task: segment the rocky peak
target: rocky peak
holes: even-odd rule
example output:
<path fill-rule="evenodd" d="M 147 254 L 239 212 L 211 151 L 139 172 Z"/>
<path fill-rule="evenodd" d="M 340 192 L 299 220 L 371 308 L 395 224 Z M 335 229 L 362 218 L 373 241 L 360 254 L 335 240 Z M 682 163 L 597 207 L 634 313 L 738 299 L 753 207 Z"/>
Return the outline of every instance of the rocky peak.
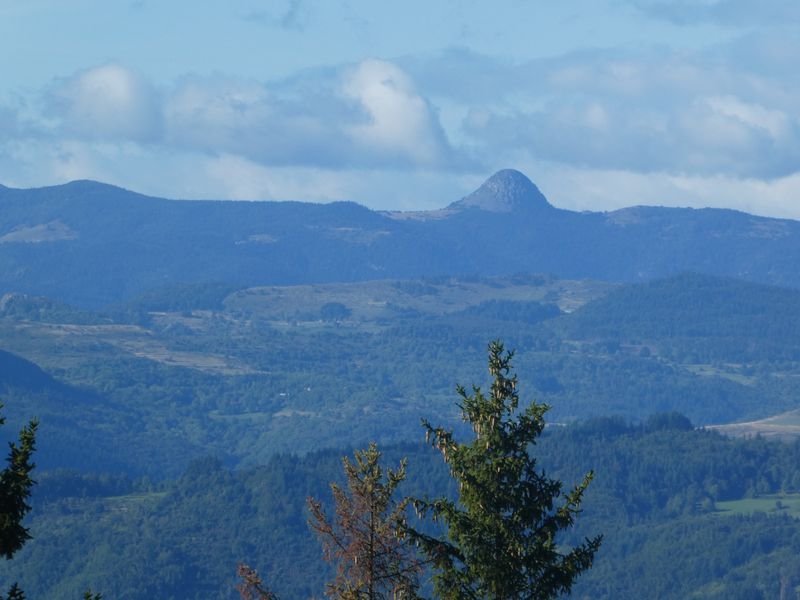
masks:
<path fill-rule="evenodd" d="M 544 196 L 532 181 L 522 173 L 513 169 L 505 169 L 497 172 L 484 182 L 478 189 L 462 199 L 451 204 L 448 208 L 460 210 L 467 209 L 477 209 L 489 212 L 502 213 L 508 213 L 522 210 L 529 211 L 533 209 L 552 208 Z"/>

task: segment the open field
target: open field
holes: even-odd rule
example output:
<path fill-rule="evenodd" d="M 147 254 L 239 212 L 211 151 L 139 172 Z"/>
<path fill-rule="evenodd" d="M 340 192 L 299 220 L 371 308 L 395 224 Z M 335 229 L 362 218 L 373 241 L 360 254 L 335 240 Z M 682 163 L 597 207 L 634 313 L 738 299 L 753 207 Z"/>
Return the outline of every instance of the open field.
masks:
<path fill-rule="evenodd" d="M 788 494 L 772 494 L 732 501 L 722 501 L 716 503 L 716 513 L 726 516 L 749 515 L 756 513 L 779 514 L 800 518 L 800 493 L 792 493 Z"/>
<path fill-rule="evenodd" d="M 410 311 L 437 316 L 461 311 L 469 307 L 491 300 L 548 302 L 556 304 L 564 312 L 571 312 L 593 299 L 603 295 L 616 286 L 604 282 L 561 280 L 545 276 L 525 276 L 465 279 L 449 278 L 434 278 L 412 281 L 385 280 L 359 283 L 261 287 L 251 288 L 231 294 L 225 301 L 225 310 L 232 313 L 243 312 L 254 317 L 275 321 L 304 320 L 317 315 L 324 304 L 335 302 L 343 304 L 352 311 L 349 319 L 358 322 L 392 319 Z"/>
<path fill-rule="evenodd" d="M 734 437 L 751 437 L 760 436 L 771 439 L 777 439 L 789 442 L 800 438 L 800 410 L 793 410 L 763 419 L 748 422 L 706 426 L 706 428 Z"/>

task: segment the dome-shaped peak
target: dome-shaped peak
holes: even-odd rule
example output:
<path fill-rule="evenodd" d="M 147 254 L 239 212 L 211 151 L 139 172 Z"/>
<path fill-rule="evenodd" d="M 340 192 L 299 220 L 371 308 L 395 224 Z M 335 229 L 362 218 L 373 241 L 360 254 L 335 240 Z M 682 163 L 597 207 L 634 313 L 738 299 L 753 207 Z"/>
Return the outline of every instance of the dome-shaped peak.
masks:
<path fill-rule="evenodd" d="M 538 208 L 547 208 L 551 206 L 543 195 L 532 181 L 522 173 L 513 169 L 505 169 L 497 172 L 484 182 L 478 189 L 462 199 L 452 204 L 450 208 L 462 209 L 473 208 L 491 212 L 499 212 L 503 213 Z"/>

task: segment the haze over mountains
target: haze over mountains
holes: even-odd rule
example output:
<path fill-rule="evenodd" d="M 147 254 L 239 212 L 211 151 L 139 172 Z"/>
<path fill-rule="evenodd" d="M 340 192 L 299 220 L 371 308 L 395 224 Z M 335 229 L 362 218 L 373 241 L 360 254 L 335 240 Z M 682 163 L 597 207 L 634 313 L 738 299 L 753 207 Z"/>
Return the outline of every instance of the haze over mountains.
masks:
<path fill-rule="evenodd" d="M 553 207 L 527 177 L 515 170 L 502 170 L 490 177 L 478 190 L 440 210 L 410 213 L 373 211 L 354 203 L 177 201 L 148 197 L 101 183 L 84 181 L 37 189 L 0 188 L 0 290 L 47 296 L 80 306 L 96 307 L 128 299 L 146 291 L 176 283 L 224 282 L 239 286 L 339 282 L 459 274 L 503 275 L 519 272 L 550 272 L 566 278 L 591 278 L 623 282 L 651 279 L 689 270 L 790 286 L 800 286 L 800 223 L 719 209 L 685 209 L 638 206 L 605 213 L 565 211 Z"/>

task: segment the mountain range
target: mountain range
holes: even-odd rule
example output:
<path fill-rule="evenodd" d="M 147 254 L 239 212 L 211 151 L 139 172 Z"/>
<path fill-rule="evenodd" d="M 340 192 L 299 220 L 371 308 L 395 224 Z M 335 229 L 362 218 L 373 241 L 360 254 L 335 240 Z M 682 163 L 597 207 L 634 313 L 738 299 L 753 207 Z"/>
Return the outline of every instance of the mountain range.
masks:
<path fill-rule="evenodd" d="M 588 278 L 621 282 L 642 281 L 686 271 L 695 271 L 793 287 L 800 285 L 800 222 L 755 216 L 730 210 L 651 207 L 638 206 L 609 212 L 576 212 L 555 208 L 523 173 L 502 169 L 471 194 L 438 210 L 415 212 L 377 212 L 349 201 L 326 204 L 279 202 L 179 201 L 149 197 L 101 183 L 85 181 L 34 189 L 16 189 L 0 186 L 0 292 L 17 292 L 45 296 L 82 307 L 98 307 L 127 300 L 149 291 L 176 284 L 224 283 L 242 287 L 425 277 L 456 274 L 489 276 L 541 271 L 567 278 Z"/>

